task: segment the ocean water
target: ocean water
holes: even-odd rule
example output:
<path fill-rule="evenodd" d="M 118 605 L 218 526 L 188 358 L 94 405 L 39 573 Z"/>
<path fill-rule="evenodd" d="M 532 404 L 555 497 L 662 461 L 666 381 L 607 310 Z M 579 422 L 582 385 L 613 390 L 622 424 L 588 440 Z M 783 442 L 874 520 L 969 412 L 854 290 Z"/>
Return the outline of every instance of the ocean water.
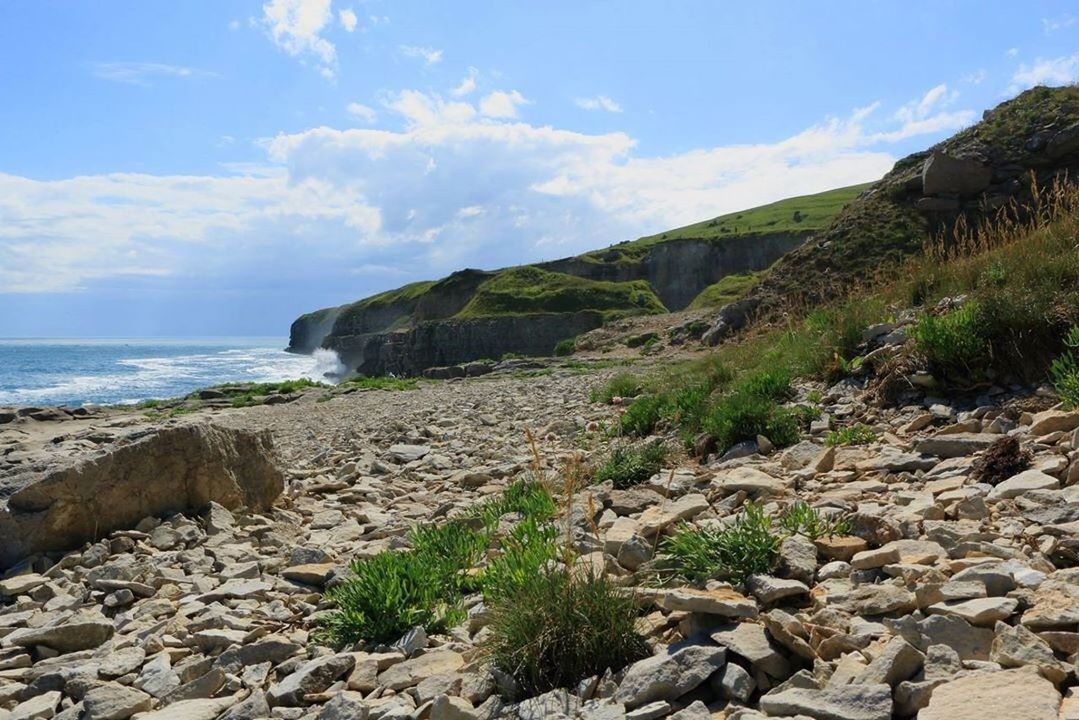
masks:
<path fill-rule="evenodd" d="M 176 339 L 0 339 L 0 405 L 38 405 L 131 404 L 142 400 L 178 397 L 210 385 L 235 381 L 270 382 L 301 378 L 324 380 L 325 374 L 341 370 L 336 355 L 330 351 L 319 351 L 312 357 L 283 352 L 287 342 L 281 338 L 185 338 Z"/>

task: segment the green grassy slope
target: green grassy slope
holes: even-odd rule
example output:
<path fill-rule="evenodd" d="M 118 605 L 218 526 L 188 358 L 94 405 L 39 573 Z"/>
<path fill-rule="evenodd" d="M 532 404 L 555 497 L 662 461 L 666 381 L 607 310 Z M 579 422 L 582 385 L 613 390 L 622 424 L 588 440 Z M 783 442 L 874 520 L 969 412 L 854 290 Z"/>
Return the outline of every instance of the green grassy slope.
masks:
<path fill-rule="evenodd" d="M 715 218 L 615 245 L 610 248 L 586 253 L 583 257 L 598 260 L 610 260 L 610 251 L 617 250 L 627 261 L 638 258 L 654 246 L 668 241 L 682 239 L 705 239 L 720 240 L 738 237 L 793 232 L 812 232 L 825 228 L 841 209 L 872 185 L 867 183 L 835 189 L 815 194 L 790 198 L 754 208 L 719 216 Z"/>
<path fill-rule="evenodd" d="M 575 312 L 585 310 L 598 310 L 610 317 L 638 314 L 650 314 L 666 312 L 666 308 L 645 281 L 623 282 L 594 281 L 526 266 L 504 270 L 482 284 L 466 307 L 454 317 L 460 318 L 538 313 Z"/>
<path fill-rule="evenodd" d="M 754 286 L 766 271 L 760 271 L 752 273 L 728 275 L 716 283 L 704 289 L 690 304 L 686 309 L 691 310 L 720 307 L 738 299 Z"/>

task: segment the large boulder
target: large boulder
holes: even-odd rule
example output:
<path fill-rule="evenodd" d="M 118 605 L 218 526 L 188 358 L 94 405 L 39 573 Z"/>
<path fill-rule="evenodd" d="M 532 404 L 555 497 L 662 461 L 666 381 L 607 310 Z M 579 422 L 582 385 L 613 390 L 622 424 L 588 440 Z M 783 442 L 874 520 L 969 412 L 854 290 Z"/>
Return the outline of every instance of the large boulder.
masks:
<path fill-rule="evenodd" d="M 230 509 L 244 507 L 252 511 L 266 510 L 283 490 L 283 476 L 276 464 L 271 435 L 225 428 L 207 423 L 192 423 L 132 435 L 124 444 L 41 471 L 22 474 L 6 484 L 16 488 L 4 504 L 0 497 L 0 569 L 5 569 L 31 553 L 71 549 L 118 529 L 130 528 L 147 516 L 202 510 L 213 501 Z"/>
<path fill-rule="evenodd" d="M 953 194 L 963 196 L 975 195 L 985 190 L 990 184 L 992 177 L 992 169 L 975 160 L 955 157 L 939 152 L 934 152 L 924 163 L 922 173 L 923 194 L 928 195 Z"/>

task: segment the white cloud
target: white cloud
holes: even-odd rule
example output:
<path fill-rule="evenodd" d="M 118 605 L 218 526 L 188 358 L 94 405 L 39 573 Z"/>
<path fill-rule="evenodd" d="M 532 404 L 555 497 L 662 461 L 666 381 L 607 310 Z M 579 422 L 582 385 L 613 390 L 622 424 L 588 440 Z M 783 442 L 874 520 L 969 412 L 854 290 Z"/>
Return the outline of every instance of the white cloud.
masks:
<path fill-rule="evenodd" d="M 119 173 L 47 181 L 0 174 L 0 292 L 56 292 L 83 289 L 109 277 L 155 277 L 165 272 L 178 281 L 231 276 L 230 286 L 265 278 L 351 278 L 373 267 L 406 268 L 412 277 L 434 277 L 464 266 L 494 267 L 561 256 L 783 198 L 875 179 L 892 167 L 888 142 L 951 128 L 964 112 L 942 109 L 951 93 L 935 88 L 895 113 L 882 113 L 876 103 L 827 120 L 775 141 L 705 147 L 659 158 L 640 154 L 635 140 L 624 132 L 590 134 L 490 115 L 479 105 L 413 89 L 385 96 L 381 103 L 400 123 L 400 130 L 318 127 L 265 140 L 266 163 L 230 166 L 226 176 L 157 176 Z M 497 100 L 514 109 L 525 99 L 514 91 L 499 91 L 510 100 Z M 358 292 L 354 284 L 340 279 L 341 295 Z"/>
<path fill-rule="evenodd" d="M 356 29 L 358 22 L 357 14 L 350 8 L 346 8 L 339 11 L 338 15 L 339 21 L 346 31 L 351 33 Z"/>
<path fill-rule="evenodd" d="M 1007 57 L 1016 57 L 1019 53 L 1019 49 L 1015 47 L 1011 47 L 1006 52 Z"/>
<path fill-rule="evenodd" d="M 95 76 L 101 79 L 128 84 L 146 86 L 152 85 L 151 78 L 160 77 L 168 77 L 189 79 L 199 77 L 216 77 L 215 73 L 184 66 L 150 62 L 101 62 L 93 64 L 93 71 Z"/>
<path fill-rule="evenodd" d="M 1068 56 L 1064 56 L 1053 59 L 1038 59 L 1031 65 L 1022 64 L 1012 77 L 1008 92 L 1015 93 L 1039 85 L 1064 85 L 1079 80 L 1079 52 Z"/>
<path fill-rule="evenodd" d="M 333 19 L 331 0 L 269 0 L 263 7 L 263 21 L 276 45 L 291 56 L 298 57 L 312 56 L 317 62 L 319 71 L 323 76 L 332 77 L 336 66 L 336 46 L 321 35 Z"/>
<path fill-rule="evenodd" d="M 455 88 L 451 89 L 451 94 L 455 97 L 463 97 L 468 95 L 475 91 L 477 86 L 478 69 L 474 67 L 468 67 L 468 73 Z"/>
<path fill-rule="evenodd" d="M 377 112 L 372 108 L 363 104 L 355 102 L 348 104 L 346 108 L 347 112 L 361 119 L 372 125 L 377 119 Z"/>
<path fill-rule="evenodd" d="M 604 95 L 599 95 L 594 97 L 576 98 L 575 103 L 578 107 L 588 110 L 603 110 L 613 113 L 622 113 L 622 108 L 619 103 Z"/>
<path fill-rule="evenodd" d="M 228 29 L 234 31 L 238 30 L 240 28 L 241 24 L 239 20 L 234 19 L 228 23 Z"/>
<path fill-rule="evenodd" d="M 485 96 L 480 102 L 480 110 L 483 115 L 492 118 L 516 118 L 518 106 L 531 103 L 523 95 L 516 90 L 508 91 L 495 91 Z"/>
<path fill-rule="evenodd" d="M 963 75 L 961 79 L 963 82 L 975 85 L 979 85 L 987 79 L 988 75 L 986 69 L 981 68 L 976 71 Z"/>
<path fill-rule="evenodd" d="M 1054 18 L 1043 18 L 1042 21 L 1044 31 L 1047 36 L 1059 30 L 1068 28 L 1074 25 L 1078 21 L 1075 17 L 1069 14 L 1065 14 Z"/>
<path fill-rule="evenodd" d="M 442 50 L 437 49 L 430 47 L 401 45 L 399 49 L 402 54 L 409 58 L 422 59 L 426 65 L 430 66 L 441 62 L 442 58 Z"/>

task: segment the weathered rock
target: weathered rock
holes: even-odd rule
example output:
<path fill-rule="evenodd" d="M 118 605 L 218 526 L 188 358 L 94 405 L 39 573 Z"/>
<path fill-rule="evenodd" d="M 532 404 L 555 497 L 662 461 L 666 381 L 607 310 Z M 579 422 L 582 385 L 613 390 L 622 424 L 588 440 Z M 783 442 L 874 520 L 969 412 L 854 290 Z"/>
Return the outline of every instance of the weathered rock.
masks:
<path fill-rule="evenodd" d="M 921 439 L 915 443 L 915 451 L 924 455 L 930 455 L 942 458 L 950 458 L 963 457 L 988 448 L 992 443 L 999 439 L 999 435 L 988 433 L 950 433 Z"/>
<path fill-rule="evenodd" d="M 671 650 L 635 663 L 626 670 L 624 677 L 613 698 L 628 708 L 635 708 L 655 700 L 675 700 L 700 685 L 725 663 L 726 649 L 696 644 Z"/>
<path fill-rule="evenodd" d="M 1032 671 L 1018 669 L 968 675 L 945 683 L 935 688 L 928 706 L 918 714 L 919 720 L 983 720 L 990 711 L 993 716 L 1013 720 L 1057 720 L 1061 697 L 1051 683 Z"/>
<path fill-rule="evenodd" d="M 449 650 L 435 650 L 391 666 L 378 676 L 379 685 L 394 690 L 401 690 L 415 685 L 425 678 L 440 674 L 454 672 L 464 665 L 464 658 L 459 654 Z"/>
<path fill-rule="evenodd" d="M 126 720 L 136 713 L 150 710 L 152 700 L 151 696 L 138 690 L 120 685 L 108 684 L 91 689 L 82 699 L 85 712 L 85 720 Z"/>
<path fill-rule="evenodd" d="M 1030 469 L 1013 476 L 995 486 L 988 494 L 988 499 L 1008 499 L 1017 497 L 1029 492 L 1039 490 L 1054 490 L 1059 488 L 1059 480 L 1036 469 Z"/>
<path fill-rule="evenodd" d="M 925 162 L 922 169 L 922 193 L 928 196 L 951 194 L 963 196 L 974 195 L 983 191 L 988 187 L 992 178 L 992 169 L 976 160 L 951 156 L 936 150 Z"/>
<path fill-rule="evenodd" d="M 1056 410 L 1047 410 L 1033 415 L 1032 422 L 1029 429 L 1031 435 L 1037 437 L 1056 432 L 1069 432 L 1079 427 L 1079 413 Z"/>
<path fill-rule="evenodd" d="M 18 646 L 25 647 L 44 646 L 62 653 L 67 653 L 96 648 L 110 639 L 116 630 L 114 624 L 102 618 L 98 620 L 77 620 L 60 625 L 17 630 L 0 639 L 0 646 L 7 647 Z"/>
<path fill-rule="evenodd" d="M 270 434 L 235 430 L 204 423 L 161 428 L 147 435 L 49 470 L 17 477 L 11 483 L 18 488 L 0 511 L 0 568 L 5 568 L 30 553 L 71 548 L 113 530 L 134 527 L 142 518 L 174 512 L 199 511 L 213 501 L 229 508 L 243 506 L 255 511 L 267 509 L 283 488 L 283 477 L 277 467 Z"/>
<path fill-rule="evenodd" d="M 892 705 L 891 688 L 886 684 L 873 685 L 854 685 L 820 690 L 809 688 L 791 688 L 769 693 L 761 697 L 760 706 L 767 714 L 787 716 L 800 715 L 819 720 L 892 720 Z"/>
<path fill-rule="evenodd" d="M 329 655 L 309 661 L 298 669 L 270 687 L 267 693 L 267 701 L 272 706 L 297 706 L 302 704 L 305 695 L 324 691 L 336 680 L 352 670 L 355 664 L 355 655 L 343 653 L 335 655 Z"/>
<path fill-rule="evenodd" d="M 702 590 L 685 587 L 661 591 L 659 598 L 660 606 L 670 611 L 685 611 L 736 618 L 753 618 L 757 616 L 757 608 L 754 602 L 733 590 L 726 589 Z"/>
<path fill-rule="evenodd" d="M 713 640 L 749 662 L 754 666 L 774 678 L 782 680 L 792 674 L 789 662 L 771 643 L 763 627 L 754 623 L 740 623 L 725 626 L 710 634 Z"/>
<path fill-rule="evenodd" d="M 923 667 L 924 655 L 900 636 L 889 641 L 880 654 L 875 657 L 861 674 L 854 680 L 854 684 L 886 684 L 894 688 L 900 682 L 911 678 Z"/>

